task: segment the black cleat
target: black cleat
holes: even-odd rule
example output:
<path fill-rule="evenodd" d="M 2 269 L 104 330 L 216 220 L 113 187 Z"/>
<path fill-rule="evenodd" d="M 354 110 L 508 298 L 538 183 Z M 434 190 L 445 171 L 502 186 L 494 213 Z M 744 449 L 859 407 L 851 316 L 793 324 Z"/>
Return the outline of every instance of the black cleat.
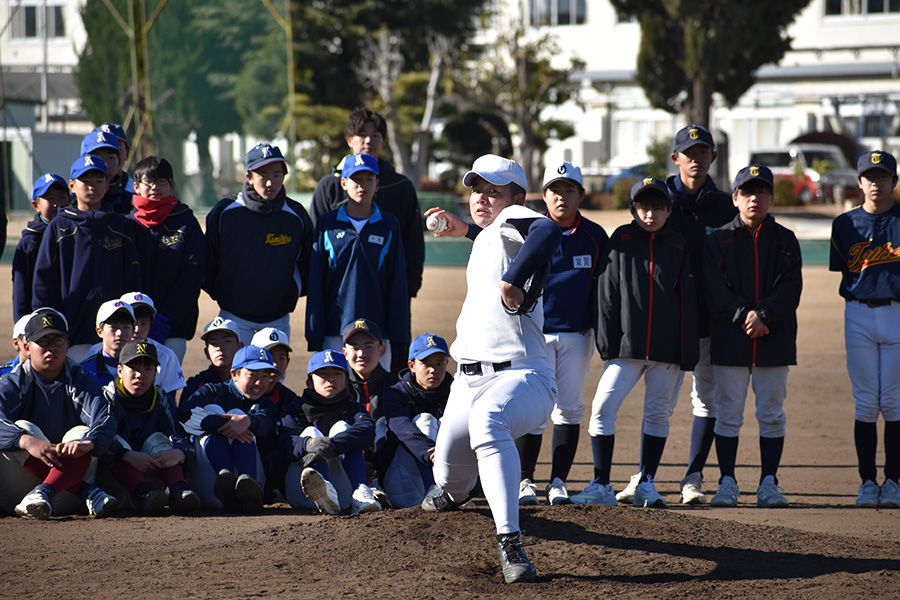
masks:
<path fill-rule="evenodd" d="M 151 488 L 144 493 L 139 495 L 139 499 L 141 507 L 142 514 L 149 516 L 159 515 L 164 511 L 167 503 L 167 498 L 165 492 L 155 488 Z"/>
<path fill-rule="evenodd" d="M 421 505 L 424 510 L 431 512 L 445 512 L 458 509 L 460 504 L 452 500 L 448 494 L 437 485 L 433 485 L 428 491 Z"/>
<path fill-rule="evenodd" d="M 513 583 L 533 580 L 536 576 L 536 569 L 526 555 L 521 540 L 521 531 L 497 535 L 499 554 L 504 577 L 506 583 Z"/>

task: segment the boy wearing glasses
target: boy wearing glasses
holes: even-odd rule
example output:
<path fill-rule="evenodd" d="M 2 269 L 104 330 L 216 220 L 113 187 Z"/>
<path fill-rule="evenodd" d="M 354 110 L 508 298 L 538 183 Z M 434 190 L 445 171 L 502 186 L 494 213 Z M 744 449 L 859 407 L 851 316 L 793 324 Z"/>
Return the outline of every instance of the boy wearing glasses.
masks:
<path fill-rule="evenodd" d="M 149 337 L 173 349 L 181 362 L 184 357 L 187 340 L 193 338 L 199 316 L 198 301 L 201 285 L 205 276 L 206 245 L 204 235 L 196 218 L 189 207 L 179 202 L 174 193 L 175 185 L 172 165 L 165 159 L 157 156 L 150 156 L 139 162 L 134 171 L 134 194 L 132 201 L 134 208 L 129 216 L 134 222 L 134 239 L 140 261 L 143 286 L 139 289 L 154 299 L 156 311 Z"/>
<path fill-rule="evenodd" d="M 62 315 L 50 308 L 39 308 L 24 325 L 28 359 L 14 372 L 0 379 L 0 507 L 6 512 L 14 512 L 23 518 L 47 519 L 53 514 L 77 512 L 84 501 L 89 513 L 96 517 L 106 516 L 118 501 L 95 485 L 84 482 L 93 458 L 102 455 L 111 444 L 117 428 L 110 403 L 103 395 L 100 386 L 67 357 L 69 337 L 67 324 Z"/>

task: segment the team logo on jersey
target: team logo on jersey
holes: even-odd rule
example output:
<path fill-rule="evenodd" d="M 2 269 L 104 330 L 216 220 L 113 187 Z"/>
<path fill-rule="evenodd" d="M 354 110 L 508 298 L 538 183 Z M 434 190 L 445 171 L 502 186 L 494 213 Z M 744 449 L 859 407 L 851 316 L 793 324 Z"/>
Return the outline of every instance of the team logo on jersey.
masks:
<path fill-rule="evenodd" d="M 266 234 L 266 239 L 265 244 L 275 246 L 285 245 L 291 243 L 292 237 L 286 234 L 276 235 L 272 233 Z"/>
<path fill-rule="evenodd" d="M 871 163 L 874 164 L 878 164 L 881 162 L 882 158 L 882 154 L 877 152 L 873 152 L 871 155 Z"/>
<path fill-rule="evenodd" d="M 365 162 L 362 156 L 358 154 L 355 158 L 355 161 L 354 166 L 364 166 Z"/>
<path fill-rule="evenodd" d="M 432 334 L 427 337 L 426 346 L 428 348 L 432 348 L 437 346 L 437 345 Z"/>
<path fill-rule="evenodd" d="M 860 273 L 865 269 L 876 265 L 896 262 L 900 262 L 900 249 L 893 248 L 892 243 L 889 241 L 881 245 L 867 249 L 871 241 L 865 241 L 850 246 L 849 253 L 848 270 L 853 273 Z"/>
<path fill-rule="evenodd" d="M 750 175 L 754 177 L 760 176 L 759 175 L 759 167 L 757 166 L 751 166 L 750 169 Z"/>
<path fill-rule="evenodd" d="M 689 130 L 689 138 L 693 140 L 695 140 L 699 138 L 699 129 L 695 128 L 693 128 Z"/>
<path fill-rule="evenodd" d="M 42 327 L 45 328 L 53 328 L 54 326 L 53 321 L 51 316 L 44 316 L 46 317 L 42 317 Z"/>
<path fill-rule="evenodd" d="M 379 236 L 374 234 L 369 236 L 368 241 L 371 243 L 378 245 L 384 245 L 385 240 L 383 236 Z"/>
<path fill-rule="evenodd" d="M 557 168 L 557 170 L 558 174 L 563 175 L 567 172 L 567 168 L 565 164 L 564 164 Z"/>
<path fill-rule="evenodd" d="M 333 363 L 334 361 L 331 350 L 327 350 L 326 349 L 325 354 L 323 361 L 325 363 Z"/>
<path fill-rule="evenodd" d="M 588 269 L 592 268 L 592 255 L 580 255 L 578 256 L 573 256 L 573 268 L 578 269 Z"/>
<path fill-rule="evenodd" d="M 112 251 L 120 248 L 123 246 L 123 242 L 122 238 L 118 237 L 112 238 L 107 236 L 102 239 L 101 245 L 104 249 L 108 251 Z"/>
<path fill-rule="evenodd" d="M 170 236 L 161 236 L 161 246 L 174 246 L 185 242 L 184 234 L 179 231 L 174 234 Z"/>

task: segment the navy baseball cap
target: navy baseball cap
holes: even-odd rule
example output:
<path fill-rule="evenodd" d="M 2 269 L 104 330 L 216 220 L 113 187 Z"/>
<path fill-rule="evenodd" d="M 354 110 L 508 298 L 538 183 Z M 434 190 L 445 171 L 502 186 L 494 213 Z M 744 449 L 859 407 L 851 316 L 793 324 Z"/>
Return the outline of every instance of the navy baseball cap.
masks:
<path fill-rule="evenodd" d="M 338 367 L 349 374 L 349 367 L 345 357 L 342 352 L 333 350 L 325 350 L 313 354 L 309 360 L 307 374 L 311 374 L 323 368 L 330 367 Z"/>
<path fill-rule="evenodd" d="M 877 169 L 885 171 L 892 175 L 897 176 L 897 163 L 895 157 L 888 153 L 881 150 L 875 150 L 859 157 L 857 165 L 857 169 L 858 175 L 862 175 L 866 171 L 873 169 Z"/>
<path fill-rule="evenodd" d="M 235 355 L 232 364 L 232 369 L 265 370 L 271 370 L 276 372 L 281 376 L 281 372 L 275 364 L 270 352 L 266 349 L 251 345 L 240 348 Z"/>
<path fill-rule="evenodd" d="M 632 204 L 636 202 L 638 196 L 650 190 L 654 190 L 662 193 L 666 199 L 670 201 L 670 197 L 668 189 L 665 183 L 660 179 L 652 177 L 647 177 L 637 182 L 632 186 L 630 194 L 631 202 Z"/>
<path fill-rule="evenodd" d="M 674 139 L 672 147 L 672 153 L 682 152 L 688 148 L 697 144 L 703 144 L 715 150 L 715 144 L 713 138 L 708 129 L 700 125 L 690 124 L 677 132 Z"/>
<path fill-rule="evenodd" d="M 344 160 L 341 173 L 341 178 L 348 178 L 358 172 L 365 171 L 369 171 L 378 176 L 379 170 L 377 160 L 374 156 L 364 153 L 360 153 L 348 157 Z"/>
<path fill-rule="evenodd" d="M 287 163 L 280 149 L 276 146 L 266 143 L 260 143 L 253 147 L 246 155 L 246 165 L 247 171 L 251 171 L 275 162 Z"/>
<path fill-rule="evenodd" d="M 421 360 L 435 353 L 440 352 L 449 355 L 449 349 L 447 343 L 442 337 L 432 334 L 425 333 L 415 338 L 409 348 L 408 358 L 409 362 L 415 359 Z"/>
<path fill-rule="evenodd" d="M 774 190 L 774 177 L 772 171 L 767 167 L 763 165 L 749 165 L 738 172 L 733 182 L 733 189 L 736 190 L 748 182 L 755 180 L 763 181 L 767 184 Z"/>
<path fill-rule="evenodd" d="M 343 330 L 343 338 L 344 344 L 354 334 L 360 331 L 364 332 L 380 343 L 382 339 L 382 333 L 379 326 L 371 320 L 363 318 L 353 320 L 345 326 Z"/>
<path fill-rule="evenodd" d="M 143 341 L 133 340 L 126 343 L 120 352 L 119 360 L 120 364 L 127 364 L 132 361 L 139 358 L 149 358 L 158 365 L 160 364 L 157 348 L 154 344 L 148 341 Z"/>
<path fill-rule="evenodd" d="M 32 200 L 42 197 L 53 185 L 60 185 L 68 192 L 69 190 L 67 181 L 59 175 L 52 173 L 44 173 L 34 184 L 32 192 Z"/>
<path fill-rule="evenodd" d="M 527 180 L 524 170 L 516 161 L 488 153 L 475 160 L 470 171 L 463 176 L 463 185 L 470 187 L 478 175 L 491 184 L 501 186 L 514 183 L 527 192 Z"/>
<path fill-rule="evenodd" d="M 108 176 L 108 169 L 102 158 L 88 154 L 86 154 L 75 161 L 71 167 L 70 176 L 71 179 L 76 179 L 88 172 L 93 170 L 97 170 L 102 172 Z"/>
<path fill-rule="evenodd" d="M 120 144 L 124 142 L 127 147 L 130 144 L 123 128 L 120 124 L 104 123 L 93 130 L 93 132 L 101 131 L 106 133 L 110 133 L 116 137 Z"/>
<path fill-rule="evenodd" d="M 545 170 L 543 180 L 543 189 L 546 190 L 549 185 L 558 180 L 564 180 L 576 185 L 583 190 L 584 186 L 582 173 L 580 168 L 567 161 L 564 161 L 560 164 L 553 164 L 548 166 Z"/>
<path fill-rule="evenodd" d="M 36 341 L 48 335 L 57 334 L 68 337 L 67 322 L 59 312 L 50 308 L 39 308 L 31 314 L 30 318 L 26 324 L 24 331 L 26 339 L 30 341 Z"/>
<path fill-rule="evenodd" d="M 81 154 L 85 155 L 100 148 L 110 148 L 118 152 L 120 147 L 117 137 L 113 134 L 101 130 L 88 133 L 83 139 L 81 146 Z"/>

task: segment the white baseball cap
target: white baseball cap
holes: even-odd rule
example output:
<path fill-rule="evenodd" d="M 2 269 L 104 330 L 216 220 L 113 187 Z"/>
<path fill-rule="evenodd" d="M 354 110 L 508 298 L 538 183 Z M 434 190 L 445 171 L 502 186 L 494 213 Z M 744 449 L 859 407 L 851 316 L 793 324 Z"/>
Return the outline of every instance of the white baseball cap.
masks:
<path fill-rule="evenodd" d="M 469 188 L 477 175 L 494 185 L 507 185 L 513 182 L 527 192 L 527 180 L 523 168 L 516 161 L 488 153 L 475 160 L 470 171 L 463 176 L 463 184 Z"/>
<path fill-rule="evenodd" d="M 256 332 L 252 338 L 251 345 L 263 348 L 269 350 L 278 345 L 283 345 L 291 352 L 293 351 L 289 343 L 289 339 L 286 333 L 276 328 L 268 327 Z"/>
<path fill-rule="evenodd" d="M 577 185 L 580 189 L 584 188 L 582 173 L 580 168 L 567 161 L 549 165 L 545 170 L 543 178 L 543 188 L 544 190 L 552 183 L 559 180 L 566 180 Z"/>
<path fill-rule="evenodd" d="M 133 309 L 130 304 L 120 299 L 115 299 L 103 303 L 98 310 L 96 321 L 96 327 L 100 328 L 104 322 L 105 322 L 117 312 L 122 311 L 126 311 L 130 316 L 133 323 L 135 318 Z"/>
<path fill-rule="evenodd" d="M 22 317 L 14 324 L 13 333 L 13 338 L 18 338 L 25 335 L 25 326 L 33 313 L 28 313 Z"/>
<path fill-rule="evenodd" d="M 217 317 L 205 326 L 201 339 L 205 341 L 208 334 L 217 331 L 228 331 L 232 333 L 240 340 L 240 334 L 237 325 L 231 319 L 224 319 L 221 317 Z"/>
<path fill-rule="evenodd" d="M 129 292 L 121 296 L 120 299 L 133 307 L 136 305 L 143 305 L 149 307 L 152 311 L 154 316 L 156 315 L 157 311 L 154 303 L 151 297 L 140 292 Z"/>

